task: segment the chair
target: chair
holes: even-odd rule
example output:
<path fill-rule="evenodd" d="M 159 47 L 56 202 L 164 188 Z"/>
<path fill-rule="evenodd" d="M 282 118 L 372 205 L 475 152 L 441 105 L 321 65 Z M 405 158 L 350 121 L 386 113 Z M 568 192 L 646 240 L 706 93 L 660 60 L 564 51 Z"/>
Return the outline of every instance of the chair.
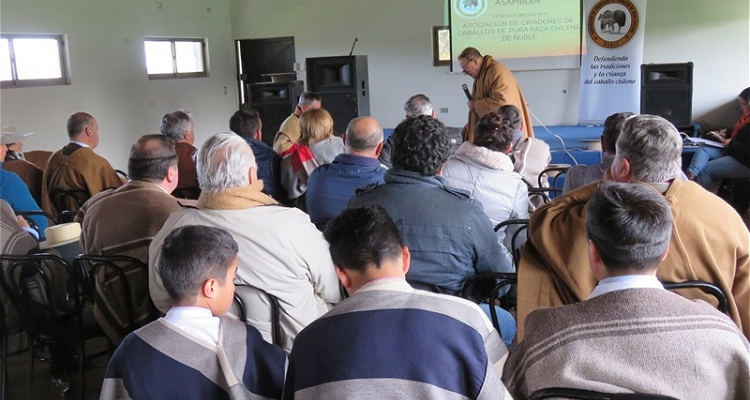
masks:
<path fill-rule="evenodd" d="M 728 297 L 721 288 L 709 282 L 697 280 L 690 281 L 677 282 L 663 281 L 661 282 L 665 289 L 671 290 L 688 289 L 699 289 L 705 293 L 715 296 L 718 302 L 716 308 L 723 313 L 727 314 L 728 310 Z"/>
<path fill-rule="evenodd" d="M 50 193 L 50 199 L 54 207 L 58 213 L 58 219 L 59 223 L 65 223 L 72 222 L 77 212 L 85 202 L 90 198 L 88 190 L 84 189 L 65 190 L 59 189 L 53 189 Z"/>
<path fill-rule="evenodd" d="M 441 294 L 451 294 L 444 289 L 436 285 L 429 283 L 415 280 L 407 279 L 407 283 L 413 288 L 418 290 L 422 290 L 434 293 Z"/>
<path fill-rule="evenodd" d="M 129 179 L 128 174 L 121 170 L 117 169 L 115 169 L 115 172 L 122 178 L 126 180 L 128 180 Z"/>
<path fill-rule="evenodd" d="M 257 287 L 247 284 L 235 284 L 236 288 L 234 298 L 234 302 L 238 309 L 238 316 L 244 323 L 249 323 L 250 319 L 257 319 L 262 321 L 267 319 L 257 310 L 249 309 L 241 295 L 243 291 L 246 295 L 249 292 L 254 292 L 265 298 L 269 305 L 271 328 L 272 343 L 283 347 L 283 342 L 281 322 L 281 316 L 283 312 L 279 301 L 277 297 Z"/>
<path fill-rule="evenodd" d="M 528 236 L 529 224 L 529 219 L 508 219 L 510 220 L 503 221 L 494 226 L 494 231 L 497 232 L 501 229 L 506 228 L 506 235 L 510 232 L 511 234 L 511 253 L 513 258 L 514 266 L 517 268 L 520 262 L 521 251 L 521 247 L 518 243 L 521 237 L 521 234 Z M 509 228 L 515 225 L 518 227 L 512 233 Z"/>
<path fill-rule="evenodd" d="M 504 287 L 517 284 L 517 273 L 487 272 L 489 273 L 481 273 L 471 277 L 464 282 L 461 292 L 461 297 L 478 304 L 485 302 L 489 304 L 490 316 L 493 325 L 498 332 L 501 332 L 497 312 L 494 306 L 495 301 L 498 297 L 500 292 Z M 502 308 L 510 308 L 507 303 L 504 307 L 501 303 Z"/>
<path fill-rule="evenodd" d="M 44 236 L 43 235 L 35 221 L 29 217 L 37 215 L 46 217 L 50 223 L 50 226 L 58 223 L 57 219 L 43 211 L 21 211 L 16 213 L 16 215 L 20 215 L 24 217 L 24 219 L 28 222 L 30 227 L 35 230 L 40 237 Z"/>
<path fill-rule="evenodd" d="M 538 175 L 537 182 L 538 184 L 537 189 L 546 189 L 545 192 L 548 193 L 548 198 L 551 199 L 562 193 L 562 185 L 556 184 L 562 175 L 564 177 L 570 168 L 570 165 L 551 165 L 546 168 Z M 548 179 L 552 179 L 551 186 Z"/>
<path fill-rule="evenodd" d="M 152 302 L 148 292 L 148 266 L 137 259 L 121 255 L 78 255 L 74 262 L 74 269 L 81 283 L 82 293 L 84 301 L 93 303 L 96 310 L 97 320 L 113 343 L 118 344 L 129 333 L 158 318 L 158 312 Z"/>
<path fill-rule="evenodd" d="M 550 388 L 540 389 L 531 394 L 527 400 L 538 400 L 554 398 L 560 398 L 580 400 L 679 400 L 673 397 L 662 395 L 638 393 L 607 393 L 583 389 L 565 388 L 556 387 Z"/>
<path fill-rule="evenodd" d="M 171 193 L 173 197 L 181 199 L 193 199 L 191 200 L 198 199 L 201 192 L 199 188 L 180 188 L 176 189 Z"/>
<path fill-rule="evenodd" d="M 56 363 L 77 362 L 80 375 L 80 390 L 82 400 L 85 394 L 85 341 L 92 338 L 102 336 L 99 328 L 91 321 L 84 321 L 83 308 L 76 289 L 77 284 L 69 266 L 61 257 L 47 253 L 21 256 L 0 255 L 3 271 L 3 286 L 15 307 L 19 309 L 19 319 L 29 341 L 29 368 L 27 378 L 27 398 L 31 398 L 34 363 L 34 359 Z M 55 354 L 55 350 L 59 351 L 73 344 L 76 349 L 76 355 Z M 45 347 L 50 349 L 49 357 L 44 351 Z"/>

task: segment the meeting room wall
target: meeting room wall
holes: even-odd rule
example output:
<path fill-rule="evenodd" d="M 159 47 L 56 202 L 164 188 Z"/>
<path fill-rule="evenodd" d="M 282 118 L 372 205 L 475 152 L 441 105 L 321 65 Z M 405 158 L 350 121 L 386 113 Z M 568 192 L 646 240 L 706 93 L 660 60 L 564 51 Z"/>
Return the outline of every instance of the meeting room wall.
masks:
<path fill-rule="evenodd" d="M 127 1 L 99 0 L 2 0 L 2 33 L 50 33 L 66 35 L 71 74 L 71 85 L 2 89 L 0 102 L 3 125 L 14 125 L 20 130 L 37 132 L 25 142 L 24 149 L 56 150 L 68 142 L 65 126 L 67 117 L 75 111 L 88 111 L 99 121 L 101 142 L 96 151 L 108 159 L 115 168 L 126 170 L 129 148 L 136 138 L 145 133 L 158 133 L 161 116 L 167 112 L 179 109 L 190 111 L 195 121 L 196 144 L 200 144 L 212 133 L 228 129 L 228 120 L 237 105 L 236 72 L 227 0 L 131 0 Z M 145 36 L 207 38 L 209 53 L 209 76 L 204 78 L 149 80 L 147 76 L 143 41 Z"/>
<path fill-rule="evenodd" d="M 303 0 L 230 0 L 233 38 L 238 39 L 294 36 L 297 60 L 304 69 L 305 57 L 348 55 L 354 37 L 359 39 L 353 54 L 368 55 L 371 113 L 386 127 L 394 127 L 403 117 L 402 103 L 413 94 L 423 92 L 432 98 L 438 117 L 448 125 L 462 126 L 466 119 L 466 100 L 460 88 L 462 83 L 471 84 L 471 79 L 459 73 L 450 73 L 447 67 L 432 67 L 432 26 L 445 24 L 444 2 L 440 0 L 382 0 L 376 1 L 320 0 L 314 2 Z M 750 6 L 747 0 L 725 0 L 719 8 L 715 3 L 699 0 L 648 0 L 645 28 L 644 63 L 694 62 L 695 66 L 695 87 L 692 119 L 730 125 L 738 115 L 736 97 L 740 90 L 750 85 Z M 578 118 L 579 84 L 580 70 L 518 71 L 514 73 L 522 88 L 531 111 L 546 125 L 575 124 Z"/>

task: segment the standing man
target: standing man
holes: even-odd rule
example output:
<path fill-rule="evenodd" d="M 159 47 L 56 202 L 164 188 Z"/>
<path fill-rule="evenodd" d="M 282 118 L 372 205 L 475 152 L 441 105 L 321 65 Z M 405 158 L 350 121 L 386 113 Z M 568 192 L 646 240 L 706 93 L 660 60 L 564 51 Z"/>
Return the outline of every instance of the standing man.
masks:
<path fill-rule="evenodd" d="M 50 193 L 55 189 L 66 190 L 87 190 L 86 199 L 108 188 L 117 188 L 123 184 L 122 180 L 108 161 L 92 151 L 99 145 L 99 129 L 97 120 L 89 114 L 84 112 L 77 112 L 68 117 L 67 128 L 70 143 L 51 155 L 43 175 L 42 194 L 42 206 L 45 212 L 55 216 L 63 210 L 57 210 L 50 197 Z M 77 211 L 77 204 L 68 204 L 68 210 Z"/>
<path fill-rule="evenodd" d="M 467 102 L 469 109 L 468 122 L 462 130 L 462 137 L 464 141 L 473 141 L 475 127 L 478 120 L 490 112 L 495 111 L 501 106 L 507 104 L 515 105 L 522 112 L 523 118 L 522 130 L 527 137 L 534 137 L 533 129 L 529 111 L 525 100 L 516 80 L 509 69 L 489 55 L 483 56 L 476 48 L 468 47 L 461 52 L 458 58 L 463 73 L 474 78 L 472 93 L 472 100 Z"/>
<path fill-rule="evenodd" d="M 174 111 L 163 116 L 160 127 L 160 132 L 171 139 L 175 144 L 178 160 L 179 181 L 173 194 L 177 197 L 189 199 L 197 199 L 200 193 L 196 168 L 196 156 L 197 150 L 194 146 L 195 135 L 194 132 L 194 123 L 189 113 L 182 111 Z"/>
<path fill-rule="evenodd" d="M 306 111 L 321 108 L 322 104 L 321 97 L 315 93 L 311 92 L 304 92 L 299 98 L 297 106 L 295 110 L 281 125 L 274 139 L 273 148 L 280 156 L 283 153 L 299 140 L 300 136 L 299 117 Z"/>

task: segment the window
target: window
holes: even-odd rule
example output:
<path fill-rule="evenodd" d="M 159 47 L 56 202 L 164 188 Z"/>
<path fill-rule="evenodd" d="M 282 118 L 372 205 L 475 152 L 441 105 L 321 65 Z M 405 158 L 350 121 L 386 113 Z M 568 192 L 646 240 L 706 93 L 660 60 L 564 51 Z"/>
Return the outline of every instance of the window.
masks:
<path fill-rule="evenodd" d="M 65 42 L 62 35 L 36 35 L 14 34 L 0 34 L 0 82 L 2 88 L 68 84 L 67 63 L 65 57 Z"/>
<path fill-rule="evenodd" d="M 451 64 L 450 43 L 450 30 L 448 26 L 433 26 L 433 66 L 443 66 Z"/>
<path fill-rule="evenodd" d="M 160 38 L 147 38 L 144 43 L 145 47 L 147 73 L 150 79 L 179 78 L 202 77 L 207 76 L 207 70 L 206 43 L 205 39 L 182 39 Z"/>

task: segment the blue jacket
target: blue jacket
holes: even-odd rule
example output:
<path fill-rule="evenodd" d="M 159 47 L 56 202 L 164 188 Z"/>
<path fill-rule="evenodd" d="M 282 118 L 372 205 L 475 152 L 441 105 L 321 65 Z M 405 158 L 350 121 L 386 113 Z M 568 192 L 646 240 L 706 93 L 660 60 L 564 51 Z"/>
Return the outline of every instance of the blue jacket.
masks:
<path fill-rule="evenodd" d="M 258 178 L 264 182 L 263 191 L 278 201 L 286 200 L 287 196 L 286 192 L 280 183 L 280 166 L 281 158 L 272 148 L 263 142 L 252 138 L 244 138 L 250 146 L 255 156 L 258 169 L 257 174 Z"/>
<path fill-rule="evenodd" d="M 0 198 L 6 201 L 11 207 L 15 213 L 23 211 L 41 211 L 41 209 L 32 196 L 27 186 L 20 177 L 16 174 L 2 169 L 2 164 L 0 161 Z M 40 239 L 44 239 L 44 231 L 48 226 L 48 221 L 46 217 L 42 216 L 32 216 L 31 218 L 36 224 L 39 230 Z"/>
<path fill-rule="evenodd" d="M 322 222 L 330 220 L 341 213 L 346 207 L 351 198 L 355 196 L 355 189 L 378 183 L 384 183 L 384 175 L 386 171 L 377 159 L 347 154 L 340 154 L 334 158 L 332 163 L 320 166 L 314 170 L 308 179 L 308 185 L 306 195 L 306 202 L 307 210 L 312 222 Z"/>
<path fill-rule="evenodd" d="M 414 172 L 399 170 L 389 170 L 385 175 L 385 184 L 363 190 L 350 202 L 349 207 L 377 204 L 385 208 L 397 225 L 405 245 L 409 248 L 411 255 L 411 266 L 406 278 L 433 284 L 456 292 L 460 291 L 464 281 L 475 274 L 483 272 L 512 272 L 513 268 L 504 257 L 489 218 L 483 211 L 482 205 L 465 191 L 448 187 L 441 176 L 423 176 Z"/>

